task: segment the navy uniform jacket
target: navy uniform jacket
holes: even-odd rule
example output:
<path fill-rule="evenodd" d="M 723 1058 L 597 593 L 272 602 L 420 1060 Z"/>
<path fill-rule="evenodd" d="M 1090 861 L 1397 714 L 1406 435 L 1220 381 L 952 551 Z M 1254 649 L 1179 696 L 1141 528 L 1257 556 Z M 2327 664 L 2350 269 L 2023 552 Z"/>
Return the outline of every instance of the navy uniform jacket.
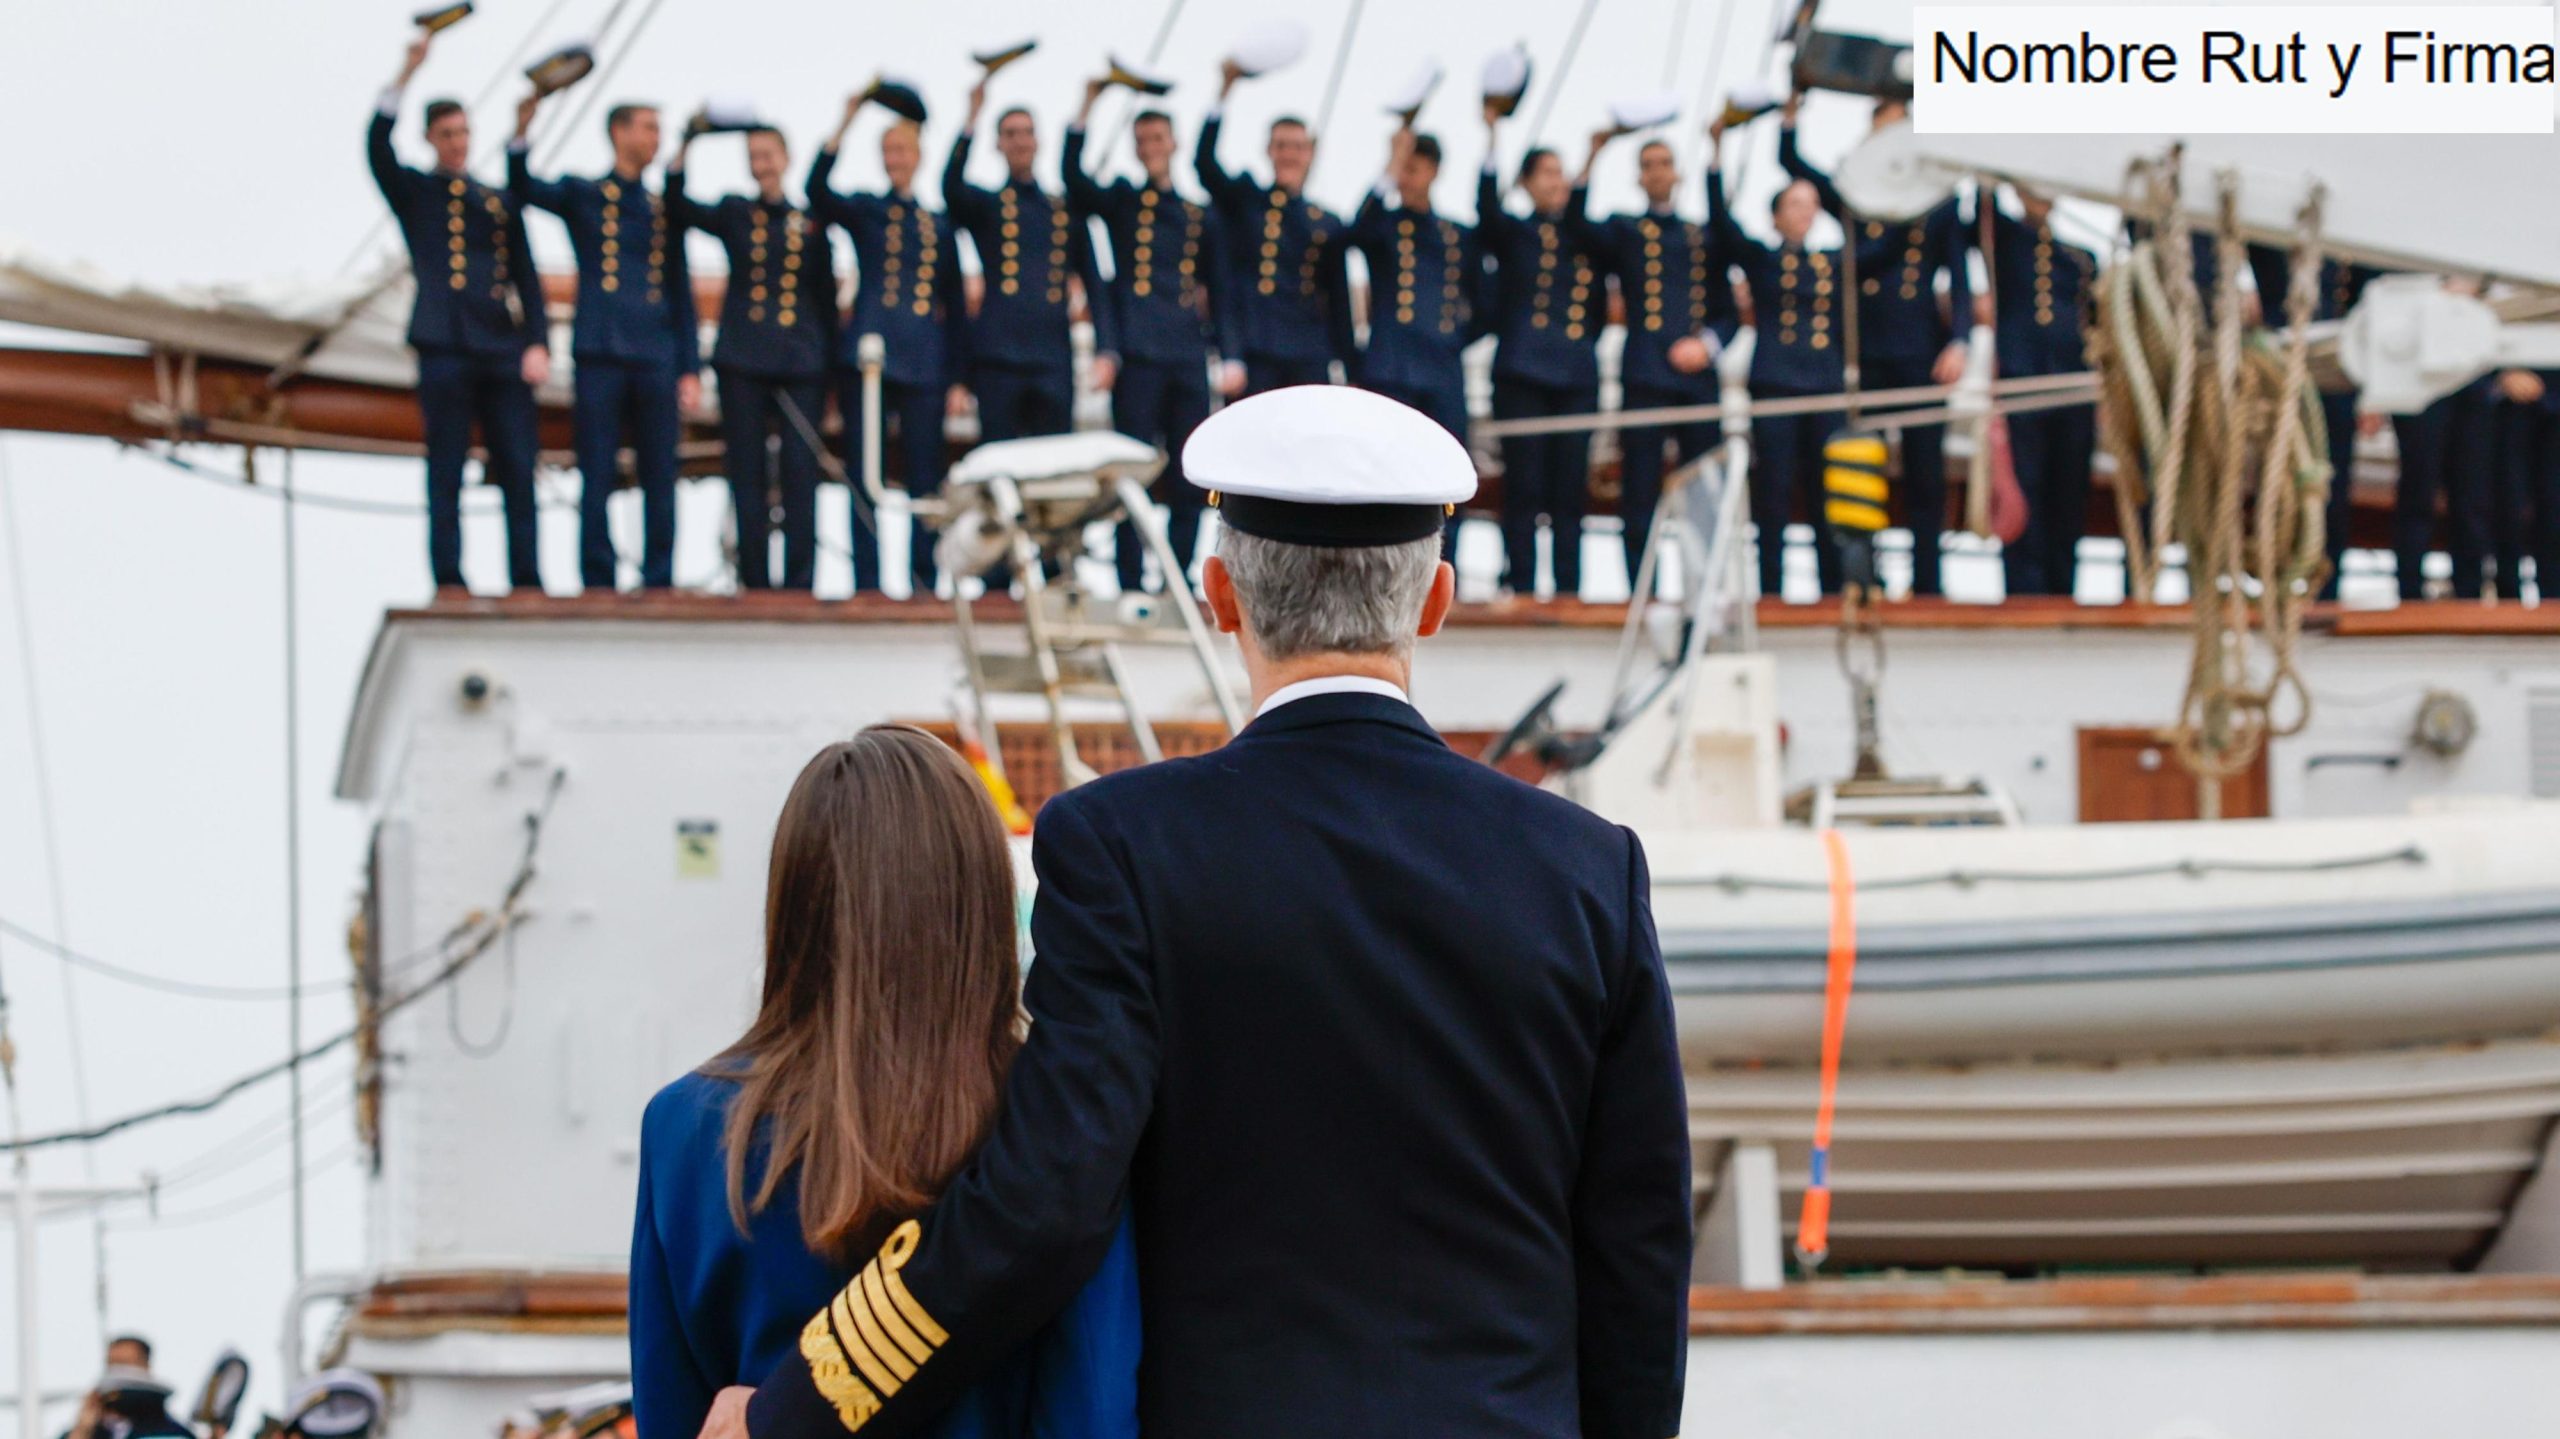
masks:
<path fill-rule="evenodd" d="M 531 176 L 527 149 L 519 142 L 508 149 L 509 192 L 519 204 L 547 210 L 560 217 L 570 234 L 580 272 L 572 335 L 572 353 L 577 359 L 672 365 L 680 376 L 700 370 L 698 322 L 682 245 L 660 197 L 641 182 L 609 174 L 597 180 L 571 176 L 545 182 Z"/>
<path fill-rule="evenodd" d="M 1494 375 L 1560 388 L 1597 386 L 1596 343 L 1607 316 L 1596 259 L 1564 212 L 1517 218 L 1503 210 L 1499 177 L 1487 166 L 1479 177 L 1477 233 L 1496 273 L 1496 301 L 1491 326 L 1498 337 Z"/>
<path fill-rule="evenodd" d="M 1680 1427 L 1691 1240 L 1686 1102 L 1642 851 L 1632 833 L 1450 751 L 1410 705 L 1372 693 L 1302 697 L 1257 719 L 1221 750 L 1120 772 L 1047 801 L 1036 828 L 1030 1031 L 992 1135 L 923 1219 L 919 1246 L 875 1260 L 941 1338 L 862 1432 L 865 1439 L 900 1439 L 1073 1294 L 1104 1252 L 1124 1204 L 1134 1211 L 1148 1359 L 1140 1375 L 1140 1430 L 1151 1439 L 1295 1439 L 1412 1434 L 1490 1439 L 1669 1439 Z M 832 1436 L 867 1397 L 809 1363 L 787 1363 L 759 1390 L 748 1419 L 758 1439 Z"/>
<path fill-rule="evenodd" d="M 768 202 L 754 196 L 730 195 L 706 205 L 686 195 L 684 171 L 671 169 L 667 176 L 668 207 L 678 235 L 695 228 L 717 237 L 728 255 L 729 272 L 712 360 L 719 367 L 770 378 L 814 378 L 824 373 L 836 340 L 836 288 L 832 252 L 822 228 L 810 211 L 784 201 Z"/>
<path fill-rule="evenodd" d="M 2264 321 L 2269 327 L 2282 328 L 2287 324 L 2287 294 L 2291 273 L 2291 253 L 2283 247 L 2254 243 L 2247 246 L 2247 259 L 2259 291 Z M 2323 259 L 2313 315 L 2315 321 L 2341 319 L 2356 305 L 2366 284 L 2381 272 L 2370 267 Z"/>
<path fill-rule="evenodd" d="M 392 145 L 395 116 L 377 112 L 368 130 L 368 157 L 372 173 L 398 223 L 409 252 L 416 294 L 406 339 L 416 349 L 512 356 L 547 341 L 546 306 L 519 213 L 499 191 L 466 176 L 416 170 L 399 162 Z"/>
<path fill-rule="evenodd" d="M 908 195 L 835 192 L 829 187 L 837 151 L 824 147 L 814 160 L 805 185 L 812 212 L 820 222 L 842 226 L 853 244 L 857 272 L 849 321 L 844 327 L 835 361 L 841 368 L 857 367 L 860 336 L 879 333 L 884 341 L 884 379 L 895 384 L 940 388 L 962 380 L 966 371 L 967 322 L 964 280 L 959 261 L 957 231 L 944 215 Z"/>
<path fill-rule="evenodd" d="M 1307 197 L 1227 170 L 1216 155 L 1223 119 L 1214 114 L 1203 122 L 1196 149 L 1197 176 L 1219 214 L 1227 244 L 1240 354 L 1312 364 L 1355 361 L 1347 279 L 1343 262 L 1348 229 L 1339 217 Z"/>
<path fill-rule="evenodd" d="M 1862 357 L 1928 362 L 1970 329 L 1972 308 L 1966 239 L 1959 205 L 1952 197 L 1911 221 L 1862 220 L 1857 225 Z M 1803 160 L 1792 127 L 1780 131 L 1778 156 L 1786 173 L 1814 184 L 1824 208 L 1845 226 L 1852 222 L 1847 204 L 1828 175 Z M 1942 311 L 1934 282 L 1941 269 L 1949 276 L 1948 306 Z"/>
<path fill-rule="evenodd" d="M 1223 229 L 1214 211 L 1175 192 L 1121 178 L 1103 186 L 1083 167 L 1084 130 L 1072 127 L 1065 132 L 1061 165 L 1070 212 L 1080 221 L 1101 217 L 1112 248 L 1115 268 L 1107 293 L 1115 310 L 1119 354 L 1127 360 L 1204 366 L 1211 351 L 1241 359 L 1242 352 L 1233 317 Z"/>
<path fill-rule="evenodd" d="M 1374 188 L 1355 215 L 1349 242 L 1365 256 L 1370 278 L 1369 333 L 1358 376 L 1363 384 L 1410 391 L 1463 389 L 1462 351 L 1485 331 L 1484 269 L 1473 228 L 1434 213 L 1415 213 Z"/>
<path fill-rule="evenodd" d="M 2087 368 L 2082 333 L 2096 281 L 2097 260 L 2090 251 L 2055 238 L 2049 223 L 2036 226 L 1994 209 L 1992 230 L 1995 253 L 1990 259 L 1995 289 L 1998 370 L 2004 378 L 2071 373 Z M 1968 223 L 1967 234 L 1977 234 L 1975 224 Z"/>
<path fill-rule="evenodd" d="M 1716 244 L 1743 273 L 1753 298 L 1755 342 L 1750 379 L 1754 391 L 1775 390 L 1799 393 L 1835 393 L 1844 385 L 1839 319 L 1841 304 L 1838 251 L 1812 251 L 1799 244 L 1767 245 L 1745 233 L 1732 216 L 1725 197 L 1720 170 L 1710 168 L 1706 176 L 1710 232 Z"/>
<path fill-rule="evenodd" d="M 1588 188 L 1576 187 L 1568 212 L 1591 250 L 1602 257 L 1603 267 L 1616 275 L 1625 315 L 1625 341 L 1620 370 L 1623 385 L 1710 401 L 1720 384 L 1713 365 L 1694 373 L 1681 373 L 1667 358 L 1674 343 L 1688 337 L 1710 338 L 1716 348 L 1730 342 L 1739 329 L 1739 316 L 1723 257 L 1716 251 L 1706 227 L 1665 208 L 1593 222 L 1588 218 Z"/>
<path fill-rule="evenodd" d="M 979 312 L 972 323 L 971 354 L 974 360 L 1030 369 L 1066 369 L 1072 365 L 1071 313 L 1067 282 L 1071 276 L 1082 281 L 1097 353 L 1117 352 L 1116 314 L 1098 271 L 1088 228 L 1076 222 L 1067 204 L 1034 185 L 1011 180 L 992 190 L 970 184 L 965 175 L 973 137 L 964 133 L 955 140 L 943 176 L 944 198 L 951 220 L 970 235 L 979 255 L 984 286 Z"/>

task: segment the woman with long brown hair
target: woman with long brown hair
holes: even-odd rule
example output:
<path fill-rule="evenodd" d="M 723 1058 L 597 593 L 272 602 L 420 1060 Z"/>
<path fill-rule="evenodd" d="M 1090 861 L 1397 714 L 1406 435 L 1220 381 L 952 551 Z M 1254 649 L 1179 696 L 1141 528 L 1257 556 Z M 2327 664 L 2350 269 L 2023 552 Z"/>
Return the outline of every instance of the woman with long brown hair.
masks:
<path fill-rule="evenodd" d="M 931 1201 L 988 1130 L 1022 1034 L 1014 868 L 1002 825 L 976 777 L 946 745 L 915 728 L 877 725 L 822 751 L 801 771 L 776 825 L 769 874 L 760 1012 L 736 1044 L 657 1094 L 644 1119 L 628 1320 L 641 1439 L 694 1439 L 719 1389 L 756 1382 L 809 1341 L 839 1347 L 847 1386 L 837 1401 L 857 1418 L 872 1387 L 912 1374 L 912 1361 L 883 1336 L 877 1353 L 862 1338 L 868 1311 L 821 1336 L 808 1320 L 845 1294 L 858 1269 Z M 1126 1226 L 1100 1272 L 1022 1356 L 971 1391 L 943 1420 L 939 1439 L 1014 1439 L 1034 1433 L 1096 1439 L 1134 1436 L 1138 1338 L 1135 1266 Z"/>

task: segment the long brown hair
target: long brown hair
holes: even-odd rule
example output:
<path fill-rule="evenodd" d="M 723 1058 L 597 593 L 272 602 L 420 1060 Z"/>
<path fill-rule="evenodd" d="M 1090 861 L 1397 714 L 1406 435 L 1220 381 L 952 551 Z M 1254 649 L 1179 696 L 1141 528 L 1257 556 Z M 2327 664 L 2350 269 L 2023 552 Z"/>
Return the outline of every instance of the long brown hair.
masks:
<path fill-rule="evenodd" d="M 766 918 L 766 967 L 760 1011 L 743 1037 L 705 1069 L 742 1083 L 727 1116 L 724 1143 L 730 1210 L 741 1231 L 797 1167 L 802 1234 L 814 1251 L 838 1256 L 874 1217 L 923 1208 L 984 1135 L 1022 1036 L 1014 874 L 1002 823 L 975 775 L 948 746 L 915 728 L 882 724 L 823 750 L 802 770 L 781 812 L 772 848 Z M 749 1155 L 764 1156 L 750 1196 Z"/>

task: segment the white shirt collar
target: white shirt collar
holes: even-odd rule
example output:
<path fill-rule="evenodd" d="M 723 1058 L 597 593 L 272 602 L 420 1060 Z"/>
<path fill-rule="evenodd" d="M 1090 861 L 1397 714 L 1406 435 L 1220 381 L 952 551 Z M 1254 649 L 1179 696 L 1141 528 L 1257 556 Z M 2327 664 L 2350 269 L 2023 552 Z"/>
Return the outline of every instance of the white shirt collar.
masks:
<path fill-rule="evenodd" d="M 1352 675 L 1319 676 L 1293 683 L 1273 692 L 1255 711 L 1257 719 L 1291 702 L 1316 695 L 1346 693 L 1370 694 L 1410 704 L 1410 698 L 1406 691 L 1390 682 L 1365 676 Z"/>

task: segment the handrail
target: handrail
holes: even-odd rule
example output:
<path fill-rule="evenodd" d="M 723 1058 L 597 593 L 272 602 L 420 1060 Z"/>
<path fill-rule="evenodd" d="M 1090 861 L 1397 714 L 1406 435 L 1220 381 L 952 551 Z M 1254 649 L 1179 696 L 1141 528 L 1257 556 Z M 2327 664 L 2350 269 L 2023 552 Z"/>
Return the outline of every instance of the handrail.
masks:
<path fill-rule="evenodd" d="M 1627 427 L 1681 425 L 1722 421 L 1733 410 L 1730 401 L 1639 410 L 1612 410 L 1589 414 L 1478 422 L 1473 428 L 1474 435 L 1492 439 Z M 2097 378 L 2094 372 L 2025 377 L 1991 382 L 1993 400 L 2057 396 L 2040 405 L 2012 404 L 1994 408 L 2020 410 L 2089 402 L 2095 399 Z M 1942 409 L 1913 412 L 1932 417 L 1918 421 L 1900 413 L 1869 417 L 1871 425 L 1882 427 L 1945 422 L 1944 402 L 1955 400 L 1964 385 L 1932 385 L 1885 391 L 1863 391 L 1857 401 L 1861 407 L 1939 403 Z M 1845 411 L 1850 406 L 1845 395 L 1833 394 L 1752 401 L 1748 411 L 1753 418 Z"/>

